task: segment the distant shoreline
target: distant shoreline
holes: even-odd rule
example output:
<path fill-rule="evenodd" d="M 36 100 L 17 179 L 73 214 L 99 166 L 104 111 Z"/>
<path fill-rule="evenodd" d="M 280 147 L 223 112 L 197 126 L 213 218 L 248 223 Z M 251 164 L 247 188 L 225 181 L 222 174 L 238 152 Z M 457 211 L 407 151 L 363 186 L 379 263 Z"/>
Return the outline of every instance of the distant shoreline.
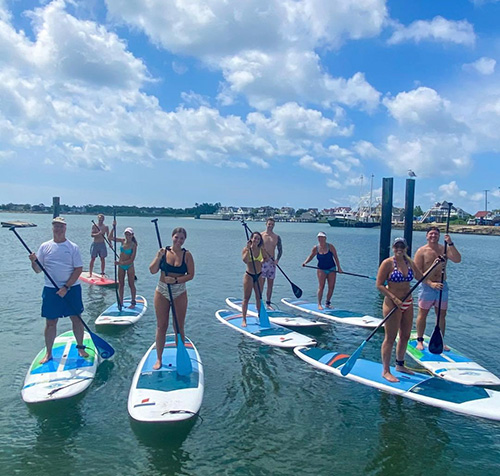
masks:
<path fill-rule="evenodd" d="M 450 233 L 463 234 L 468 234 L 494 236 L 500 236 L 500 226 L 472 225 L 460 225 L 450 224 Z M 437 226 L 443 234 L 446 229 L 446 224 L 442 223 L 413 223 L 413 231 L 426 231 L 429 226 Z M 184 215 L 176 214 L 169 215 L 163 214 L 148 214 L 144 213 L 139 215 L 127 214 L 120 214 L 120 216 L 145 217 L 157 216 L 179 218 L 196 218 L 192 215 L 182 214 Z M 26 214 L 51 215 L 51 213 L 44 212 L 22 211 L 12 211 L 2 210 L 1 213 L 7 213 L 12 215 L 19 214 L 25 215 Z M 64 215 L 77 216 L 81 215 L 88 216 L 94 216 L 94 213 L 64 213 Z M 393 224 L 392 228 L 397 230 L 404 229 L 404 224 Z M 317 222 L 306 222 L 308 223 L 329 224 L 325 221 L 319 221 Z M 286 223 L 307 223 L 296 221 L 292 222 L 288 221 Z M 264 221 L 262 220 L 250 220 L 253 221 Z"/>

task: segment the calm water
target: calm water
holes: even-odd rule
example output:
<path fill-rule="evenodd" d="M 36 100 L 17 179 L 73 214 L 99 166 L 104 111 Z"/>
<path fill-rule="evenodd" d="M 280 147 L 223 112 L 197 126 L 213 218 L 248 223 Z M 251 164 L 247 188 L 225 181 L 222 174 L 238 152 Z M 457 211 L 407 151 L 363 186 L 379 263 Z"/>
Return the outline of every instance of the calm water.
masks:
<path fill-rule="evenodd" d="M 246 239 L 240 223 L 163 218 L 159 221 L 164 243 L 168 243 L 171 228 L 182 225 L 189 231 L 186 245 L 195 256 L 196 278 L 188 284 L 189 303 L 187 333 L 198 347 L 205 367 L 205 395 L 200 417 L 193 424 L 146 431 L 132 424 L 127 414 L 127 397 L 132 376 L 139 361 L 154 339 L 155 321 L 152 300 L 157 278 L 146 270 L 157 249 L 154 229 L 149 218 L 119 218 L 119 234 L 127 226 L 134 227 L 139 244 L 136 268 L 138 290 L 151 304 L 144 318 L 134 327 L 99 333 L 117 350 L 114 359 L 101 365 L 94 383 L 81 399 L 37 409 L 26 407 L 20 394 L 25 374 L 34 356 L 43 346 L 43 319 L 38 316 L 43 278 L 31 271 L 27 254 L 13 234 L 5 229 L 0 264 L 0 358 L 4 365 L 0 377 L 0 474 L 60 475 L 77 474 L 110 475 L 215 475 L 286 475 L 295 473 L 328 475 L 385 474 L 500 474 L 500 423 L 458 415 L 382 393 L 376 390 L 314 369 L 288 351 L 262 346 L 219 324 L 214 315 L 228 296 L 240 296 L 244 266 L 239 255 Z M 448 267 L 451 288 L 448 342 L 499 375 L 498 329 L 500 288 L 498 270 L 500 241 L 497 237 L 458 235 L 453 238 L 463 256 L 463 263 Z M 305 298 L 314 299 L 316 288 L 315 271 L 299 267 L 316 241 L 317 231 L 324 230 L 337 248 L 343 270 L 375 276 L 378 257 L 378 230 L 335 229 L 316 224 L 277 224 L 276 231 L 282 236 L 285 252 L 280 264 L 292 281 L 303 289 Z M 340 276 L 333 301 L 335 305 L 381 316 L 381 303 L 372 280 Z M 368 334 L 366 330 L 331 324 L 326 331 L 313 334 L 321 346 L 346 352 L 354 351 Z M 2 220 L 19 218 L 39 225 L 19 231 L 32 249 L 51 237 L 50 216 L 0 214 Z M 85 318 L 92 328 L 94 320 L 114 299 L 114 291 L 84 286 Z M 69 216 L 67 237 L 80 245 L 86 269 L 89 258 L 91 216 Z M 275 283 L 274 300 L 293 296 L 288 282 L 280 274 Z M 365 348 L 363 356 L 379 360 L 380 333 Z M 414 233 L 414 249 L 424 243 L 424 233 Z M 60 320 L 59 333 L 70 328 L 68 320 Z M 263 223 L 250 223 L 251 228 L 262 229 Z"/>

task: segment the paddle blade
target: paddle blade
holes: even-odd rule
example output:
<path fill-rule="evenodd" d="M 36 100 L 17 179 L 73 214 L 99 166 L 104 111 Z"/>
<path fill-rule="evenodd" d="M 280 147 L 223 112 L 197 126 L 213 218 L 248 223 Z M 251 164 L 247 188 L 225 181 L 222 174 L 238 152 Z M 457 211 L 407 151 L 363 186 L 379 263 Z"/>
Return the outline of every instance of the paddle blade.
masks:
<path fill-rule="evenodd" d="M 264 303 L 262 299 L 261 298 L 261 302 L 259 316 L 259 323 L 261 327 L 271 327 L 268 314 Z"/>
<path fill-rule="evenodd" d="M 177 348 L 176 359 L 177 373 L 182 376 L 186 376 L 191 374 L 193 369 L 192 368 L 191 360 L 189 356 L 188 352 L 182 339 L 180 334 L 177 334 Z"/>
<path fill-rule="evenodd" d="M 444 351 L 444 346 L 443 337 L 440 329 L 439 326 L 435 326 L 435 328 L 429 342 L 428 349 L 430 353 L 435 354 L 440 354 Z"/>
<path fill-rule="evenodd" d="M 293 292 L 297 299 L 301 297 L 303 292 L 302 291 L 299 287 L 292 283 L 291 282 Z"/>
<path fill-rule="evenodd" d="M 359 358 L 362 351 L 367 341 L 365 340 L 358 348 L 350 357 L 341 368 L 340 371 L 343 376 L 344 376 L 348 375 L 351 371 L 357 360 Z"/>
<path fill-rule="evenodd" d="M 115 351 L 112 346 L 103 339 L 89 330 L 87 329 L 100 357 L 104 359 L 108 359 L 114 355 Z"/>

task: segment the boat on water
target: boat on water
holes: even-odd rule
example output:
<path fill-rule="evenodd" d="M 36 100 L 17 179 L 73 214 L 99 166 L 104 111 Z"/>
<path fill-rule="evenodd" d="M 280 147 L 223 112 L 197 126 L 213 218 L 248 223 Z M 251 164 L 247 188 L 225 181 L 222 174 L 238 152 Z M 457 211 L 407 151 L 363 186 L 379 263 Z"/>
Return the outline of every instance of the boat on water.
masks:
<path fill-rule="evenodd" d="M 372 218 L 368 217 L 365 219 L 360 219 L 358 216 L 353 215 L 349 216 L 335 216 L 329 219 L 328 220 L 329 225 L 333 227 L 343 227 L 366 228 L 371 228 L 375 227 L 380 226 L 380 222 L 376 221 Z"/>

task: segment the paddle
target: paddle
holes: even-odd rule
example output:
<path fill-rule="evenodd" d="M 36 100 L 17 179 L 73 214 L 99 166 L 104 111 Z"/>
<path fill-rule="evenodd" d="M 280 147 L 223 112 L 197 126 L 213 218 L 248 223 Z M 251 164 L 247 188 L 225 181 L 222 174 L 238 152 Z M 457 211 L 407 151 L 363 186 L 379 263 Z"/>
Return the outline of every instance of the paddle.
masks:
<path fill-rule="evenodd" d="M 444 348 L 443 336 L 441 331 L 439 325 L 441 310 L 443 288 L 441 287 L 439 294 L 438 310 L 436 320 L 436 325 L 434 330 L 431 336 L 428 347 L 429 352 L 433 354 L 440 354 L 443 352 Z M 449 226 L 452 203 L 449 203 L 446 228 L 446 234 L 450 233 L 449 232 Z M 442 286 L 443 286 L 445 274 L 445 266 L 443 264 L 441 274 L 441 282 Z M 447 250 L 447 246 L 448 244 L 445 240 L 444 247 L 444 257 L 446 260 Z"/>
<path fill-rule="evenodd" d="M 175 331 L 177 334 L 177 344 L 176 361 L 177 373 L 182 376 L 186 376 L 192 373 L 193 370 L 190 358 L 179 330 L 179 327 L 172 293 L 170 284 L 167 284 L 174 323 Z M 162 244 L 158 224 L 158 219 L 153 219 L 152 222 L 154 223 L 159 247 L 162 248 Z"/>
<path fill-rule="evenodd" d="M 271 259 L 283 275 L 291 285 L 293 293 L 297 298 L 301 297 L 303 293 L 301 288 L 300 288 L 292 282 L 272 256 L 264 249 L 266 253 Z M 251 234 L 251 231 L 246 223 L 245 223 L 242 218 L 242 223 L 245 227 Z"/>
<path fill-rule="evenodd" d="M 265 306 L 260 287 L 258 280 L 255 282 L 256 283 L 260 301 L 259 320 L 259 325 L 262 327 L 271 327 L 268 314 Z M 254 274 L 257 275 L 255 262 L 252 250 L 252 246 L 248 249 L 250 250 L 250 254 L 252 262 Z M 247 241 L 250 239 L 249 232 L 251 233 L 247 225 L 242 218 L 242 225 L 244 226 L 246 235 Z"/>
<path fill-rule="evenodd" d="M 110 247 L 114 254 L 115 260 L 119 260 L 119 258 L 116 252 L 116 240 L 115 243 L 115 249 L 104 234 L 103 237 L 107 245 Z M 98 225 L 93 221 L 95 220 L 91 220 L 92 224 L 100 231 L 100 229 Z M 116 220 L 116 214 L 114 208 L 113 210 L 114 216 L 114 220 Z M 115 226 L 113 227 L 114 231 L 114 235 L 116 238 L 116 228 Z M 134 280 L 137 281 L 137 279 L 138 279 L 136 275 L 134 275 Z M 116 273 L 115 275 L 115 283 L 116 281 Z"/>
<path fill-rule="evenodd" d="M 365 275 L 358 274 L 342 271 L 343 272 L 339 274 L 344 274 L 352 276 L 365 278 L 373 280 L 376 280 L 376 277 L 372 277 Z M 317 269 L 321 269 L 321 268 L 313 266 L 307 265 L 302 266 L 305 268 Z M 333 270 L 333 272 L 338 273 L 340 272 L 337 270 Z"/>
<path fill-rule="evenodd" d="M 345 376 L 349 374 L 367 342 L 373 337 L 378 330 L 391 316 L 398 308 L 396 305 L 379 324 L 371 333 L 362 343 L 358 348 L 349 358 L 341 368 L 341 374 Z M 404 302 L 410 297 L 414 290 L 418 287 L 421 282 L 425 280 L 428 276 L 438 264 L 444 261 L 443 257 L 439 257 L 434 263 L 431 267 L 413 287 L 410 290 L 401 301 Z"/>
<path fill-rule="evenodd" d="M 116 213 L 114 207 L 113 209 L 113 219 L 114 217 L 113 225 L 113 229 L 114 247 L 115 248 L 111 247 L 113 251 L 115 257 L 114 264 L 114 277 L 115 285 L 117 282 L 117 266 L 116 261 L 120 260 L 119 259 L 116 252 L 117 243 L 116 238 Z M 123 307 L 119 294 L 118 286 L 115 286 L 115 292 L 117 301 L 117 305 L 120 313 L 122 312 L 122 307 Z"/>
<path fill-rule="evenodd" d="M 93 333 L 77 311 L 73 308 L 74 314 L 78 317 L 89 334 L 99 354 L 103 359 L 107 359 L 111 357 L 115 352 L 112 346 L 103 339 L 97 335 Z M 44 273 L 58 292 L 59 288 L 55 282 L 37 258 L 36 263 Z M 30 255 L 32 252 L 22 238 L 17 232 L 14 226 L 8 229 L 13 232 L 23 245 Z"/>

